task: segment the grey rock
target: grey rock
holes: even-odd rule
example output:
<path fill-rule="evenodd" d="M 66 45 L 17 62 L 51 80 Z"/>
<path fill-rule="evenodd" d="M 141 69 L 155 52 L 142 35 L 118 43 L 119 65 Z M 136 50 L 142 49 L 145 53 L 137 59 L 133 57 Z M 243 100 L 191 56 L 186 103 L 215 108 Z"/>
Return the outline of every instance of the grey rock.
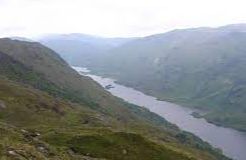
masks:
<path fill-rule="evenodd" d="M 122 152 L 125 156 L 127 154 L 127 150 L 125 149 L 123 149 Z"/>
<path fill-rule="evenodd" d="M 5 101 L 0 100 L 0 109 L 3 109 L 7 108 L 4 102 Z"/>

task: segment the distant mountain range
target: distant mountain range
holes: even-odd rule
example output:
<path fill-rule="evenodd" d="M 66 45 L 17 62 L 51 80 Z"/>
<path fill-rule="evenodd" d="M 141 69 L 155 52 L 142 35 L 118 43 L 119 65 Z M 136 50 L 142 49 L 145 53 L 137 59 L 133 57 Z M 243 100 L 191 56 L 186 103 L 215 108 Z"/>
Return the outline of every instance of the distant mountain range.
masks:
<path fill-rule="evenodd" d="M 30 42 L 34 42 L 34 40 L 28 38 L 15 36 L 16 37 L 7 37 L 13 40 L 16 40 Z"/>
<path fill-rule="evenodd" d="M 137 39 L 135 38 L 103 38 L 101 37 L 82 34 L 78 34 L 74 33 L 74 34 L 61 35 L 53 34 L 43 36 L 37 39 L 36 40 L 49 47 L 58 52 L 63 58 L 67 60 L 69 64 L 78 65 L 82 63 L 83 63 L 87 64 L 99 54 L 102 54 L 108 51 L 112 48 L 117 47 L 132 40 Z"/>
<path fill-rule="evenodd" d="M 239 130 L 246 131 L 246 31 L 246 24 L 234 24 L 216 28 L 197 28 L 173 30 L 173 31 L 141 38 L 127 39 L 120 39 L 120 42 L 115 45 L 110 44 L 109 41 L 115 43 L 115 39 L 99 38 L 87 36 L 69 35 L 64 35 L 47 38 L 40 39 L 42 43 L 60 53 L 70 64 L 87 67 L 95 73 L 115 78 L 120 83 L 130 86 L 161 99 L 204 110 L 206 114 L 200 115 L 209 121 L 216 124 L 234 128 Z"/>

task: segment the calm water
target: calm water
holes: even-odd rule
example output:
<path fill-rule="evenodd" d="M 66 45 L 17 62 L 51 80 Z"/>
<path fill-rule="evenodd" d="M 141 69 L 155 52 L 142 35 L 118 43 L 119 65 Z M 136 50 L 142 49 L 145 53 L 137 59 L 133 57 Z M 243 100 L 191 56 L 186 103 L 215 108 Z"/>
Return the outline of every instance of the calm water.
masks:
<path fill-rule="evenodd" d="M 187 108 L 171 103 L 163 101 L 159 101 L 154 97 L 146 95 L 141 92 L 131 88 L 121 85 L 114 83 L 114 80 L 109 78 L 103 78 L 99 76 L 88 74 L 89 70 L 82 68 L 77 67 L 73 69 L 75 69 L 81 73 L 81 75 L 84 70 L 86 72 L 86 76 L 90 77 L 96 81 L 104 87 L 107 85 L 111 85 L 115 87 L 108 90 L 112 94 L 125 100 L 131 103 L 148 108 L 151 111 L 163 117 L 170 122 L 175 124 L 183 130 L 190 132 L 196 135 L 205 141 L 209 142 L 213 146 L 221 149 L 225 155 L 232 158 L 236 160 L 246 160 L 246 133 L 240 132 L 232 129 L 216 126 L 207 122 L 203 119 L 197 119 L 190 115 L 194 110 Z"/>

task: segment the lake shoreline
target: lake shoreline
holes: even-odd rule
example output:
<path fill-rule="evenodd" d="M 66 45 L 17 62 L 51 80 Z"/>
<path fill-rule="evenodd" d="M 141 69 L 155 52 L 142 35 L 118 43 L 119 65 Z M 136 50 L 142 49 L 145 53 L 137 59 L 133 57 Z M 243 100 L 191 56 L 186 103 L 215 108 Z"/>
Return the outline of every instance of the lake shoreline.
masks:
<path fill-rule="evenodd" d="M 185 101 L 181 102 L 180 101 L 175 99 L 176 98 L 170 98 L 160 97 L 156 96 L 158 95 L 152 94 L 143 89 L 139 87 L 133 86 L 123 82 L 124 81 L 118 80 L 115 79 L 117 78 L 106 74 L 101 74 L 97 72 L 93 71 L 90 70 L 90 74 L 93 74 L 99 76 L 103 78 L 107 78 L 114 79 L 114 83 L 128 87 L 132 88 L 141 92 L 145 94 L 146 95 L 154 97 L 159 101 L 163 101 L 173 103 L 181 106 L 182 107 L 188 108 L 194 110 L 195 113 L 196 111 L 203 112 L 210 112 L 209 110 L 201 109 L 202 108 L 197 108 L 193 106 L 189 103 L 183 102 Z M 205 119 L 208 123 L 215 125 L 219 127 L 222 127 L 230 129 L 234 129 L 240 132 L 242 132 L 246 133 L 246 130 L 244 129 L 238 128 L 232 125 L 226 125 L 226 124 L 222 122 L 218 122 L 212 119 L 207 118 L 205 114 L 198 117 L 191 115 L 195 118 L 201 118 Z M 87 71 L 86 73 L 88 73 Z"/>
<path fill-rule="evenodd" d="M 92 72 L 84 73 L 84 76 L 88 76 L 104 87 L 108 85 L 112 85 L 114 87 L 106 90 L 115 96 L 119 97 L 127 102 L 134 104 L 138 106 L 142 106 L 148 109 L 152 112 L 157 114 L 165 119 L 169 122 L 178 126 L 181 130 L 189 132 L 200 138 L 204 141 L 208 143 L 215 148 L 218 148 L 222 150 L 223 154 L 236 160 L 245 160 L 246 154 L 245 150 L 246 146 L 246 136 L 245 132 L 240 132 L 234 129 L 228 128 L 221 126 L 217 126 L 211 123 L 209 123 L 203 118 L 194 118 L 191 114 L 196 110 L 189 107 L 183 107 L 177 104 L 164 101 L 159 101 L 156 97 L 150 96 L 142 92 L 131 87 L 128 87 L 124 85 L 120 85 L 119 82 L 106 76 L 101 76 Z"/>
<path fill-rule="evenodd" d="M 151 96 L 156 98 L 156 100 L 161 101 L 163 101 L 176 104 L 182 107 L 187 108 L 194 110 L 194 112 L 198 111 L 201 112 L 205 112 L 209 113 L 211 111 L 201 108 L 197 108 L 192 105 L 192 103 L 190 103 L 178 100 L 174 98 L 161 97 L 155 94 L 152 94 L 148 92 L 140 87 L 133 86 L 128 84 L 121 80 L 115 80 L 118 79 L 114 76 L 109 74 L 103 74 L 96 71 L 90 70 L 90 68 L 84 67 L 80 67 L 84 69 L 81 70 L 84 70 L 86 74 L 90 73 L 91 74 L 99 76 L 103 78 L 109 78 L 114 80 L 114 83 L 125 86 L 131 88 L 132 88 L 141 92 L 148 96 Z M 212 119 L 210 119 L 204 114 L 198 117 L 191 114 L 194 118 L 201 118 L 205 119 L 208 123 L 215 125 L 219 127 L 223 127 L 225 128 L 232 129 L 236 130 L 240 132 L 246 133 L 246 129 L 242 129 L 234 126 L 232 125 L 228 125 L 222 122 L 219 122 Z M 80 68 L 79 66 L 78 68 Z"/>

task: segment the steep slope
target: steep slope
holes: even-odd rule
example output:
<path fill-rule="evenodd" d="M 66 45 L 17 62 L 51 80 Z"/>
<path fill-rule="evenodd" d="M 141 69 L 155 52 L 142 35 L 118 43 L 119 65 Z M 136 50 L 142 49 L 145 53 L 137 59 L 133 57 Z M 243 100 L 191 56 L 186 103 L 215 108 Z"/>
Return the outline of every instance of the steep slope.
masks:
<path fill-rule="evenodd" d="M 127 159 L 133 160 L 142 159 L 168 159 L 172 160 L 199 159 L 209 160 L 218 159 L 228 159 L 210 147 L 208 144 L 203 142 L 198 138 L 188 133 L 183 132 L 160 117 L 152 113 L 145 109 L 127 103 L 114 97 L 90 79 L 79 75 L 73 70 L 54 52 L 38 43 L 23 42 L 9 39 L 0 39 L 0 138 L 0 156 L 6 159 L 28 159 L 31 157 L 35 159 L 110 159 L 120 160 Z"/>
<path fill-rule="evenodd" d="M 82 34 L 77 34 L 73 33 L 75 34 L 59 35 L 49 35 L 38 38 L 37 41 L 38 41 L 59 53 L 63 58 L 67 60 L 68 63 L 77 65 L 82 63 L 86 64 L 91 61 L 99 55 L 102 55 L 109 50 L 115 47 L 119 46 L 132 40 L 136 38 L 106 38 L 88 35 Z"/>
<path fill-rule="evenodd" d="M 9 78 L 13 72 L 16 77 L 13 77 L 16 81 L 23 81 L 28 84 L 30 84 L 37 88 L 48 92 L 53 95 L 75 102 L 86 104 L 96 109 L 100 110 L 106 114 L 117 114 L 119 111 L 126 114 L 119 115 L 118 119 L 125 120 L 131 120 L 132 113 L 131 113 L 124 107 L 125 103 L 118 103 L 118 99 L 112 96 L 107 92 L 104 91 L 98 84 L 91 80 L 87 77 L 82 77 L 75 71 L 71 68 L 57 55 L 51 50 L 37 43 L 30 43 L 18 41 L 14 41 L 7 39 L 2 39 L 0 42 L 0 46 L 2 53 L 2 61 L 5 62 L 4 57 L 9 57 L 13 58 L 16 62 L 14 62 L 14 66 L 8 67 L 8 63 L 2 63 L 7 65 L 6 69 L 10 69 L 5 73 Z M 112 112 L 108 113 L 107 109 L 111 108 Z M 31 76 L 25 76 L 27 71 Z M 23 69 L 19 72 L 20 68 Z M 119 104 L 122 107 L 118 107 Z M 20 62 L 20 64 L 16 63 L 17 62 Z M 22 65 L 24 67 L 20 67 Z M 17 72 L 18 74 L 14 73 Z"/>
<path fill-rule="evenodd" d="M 162 146 L 148 140 L 139 135 L 122 132 L 111 131 L 104 126 L 110 126 L 107 122 L 107 118 L 86 108 L 55 99 L 47 94 L 29 87 L 25 88 L 8 80 L 1 80 L 0 87 L 1 103 L 4 103 L 5 107 L 1 107 L 0 118 L 0 127 L 1 131 L 0 146 L 0 152 L 1 158 L 14 159 L 30 159 L 31 157 L 37 159 L 84 159 L 92 159 L 89 157 L 95 157 L 113 159 L 154 159 L 155 156 L 158 159 L 189 159 L 185 155 Z M 125 153 L 126 149 L 129 153 Z M 124 151 L 125 154 L 120 153 Z"/>
<path fill-rule="evenodd" d="M 205 110 L 207 114 L 203 116 L 208 120 L 217 124 L 235 128 L 241 130 L 246 131 L 246 99 L 245 95 L 246 77 L 246 53 L 246 25 L 241 24 L 239 25 L 231 25 L 218 28 L 198 28 L 182 30 L 176 30 L 164 34 L 154 35 L 133 41 L 118 47 L 112 50 L 105 56 L 99 57 L 86 66 L 95 72 L 116 78 L 120 82 L 162 99 Z"/>

